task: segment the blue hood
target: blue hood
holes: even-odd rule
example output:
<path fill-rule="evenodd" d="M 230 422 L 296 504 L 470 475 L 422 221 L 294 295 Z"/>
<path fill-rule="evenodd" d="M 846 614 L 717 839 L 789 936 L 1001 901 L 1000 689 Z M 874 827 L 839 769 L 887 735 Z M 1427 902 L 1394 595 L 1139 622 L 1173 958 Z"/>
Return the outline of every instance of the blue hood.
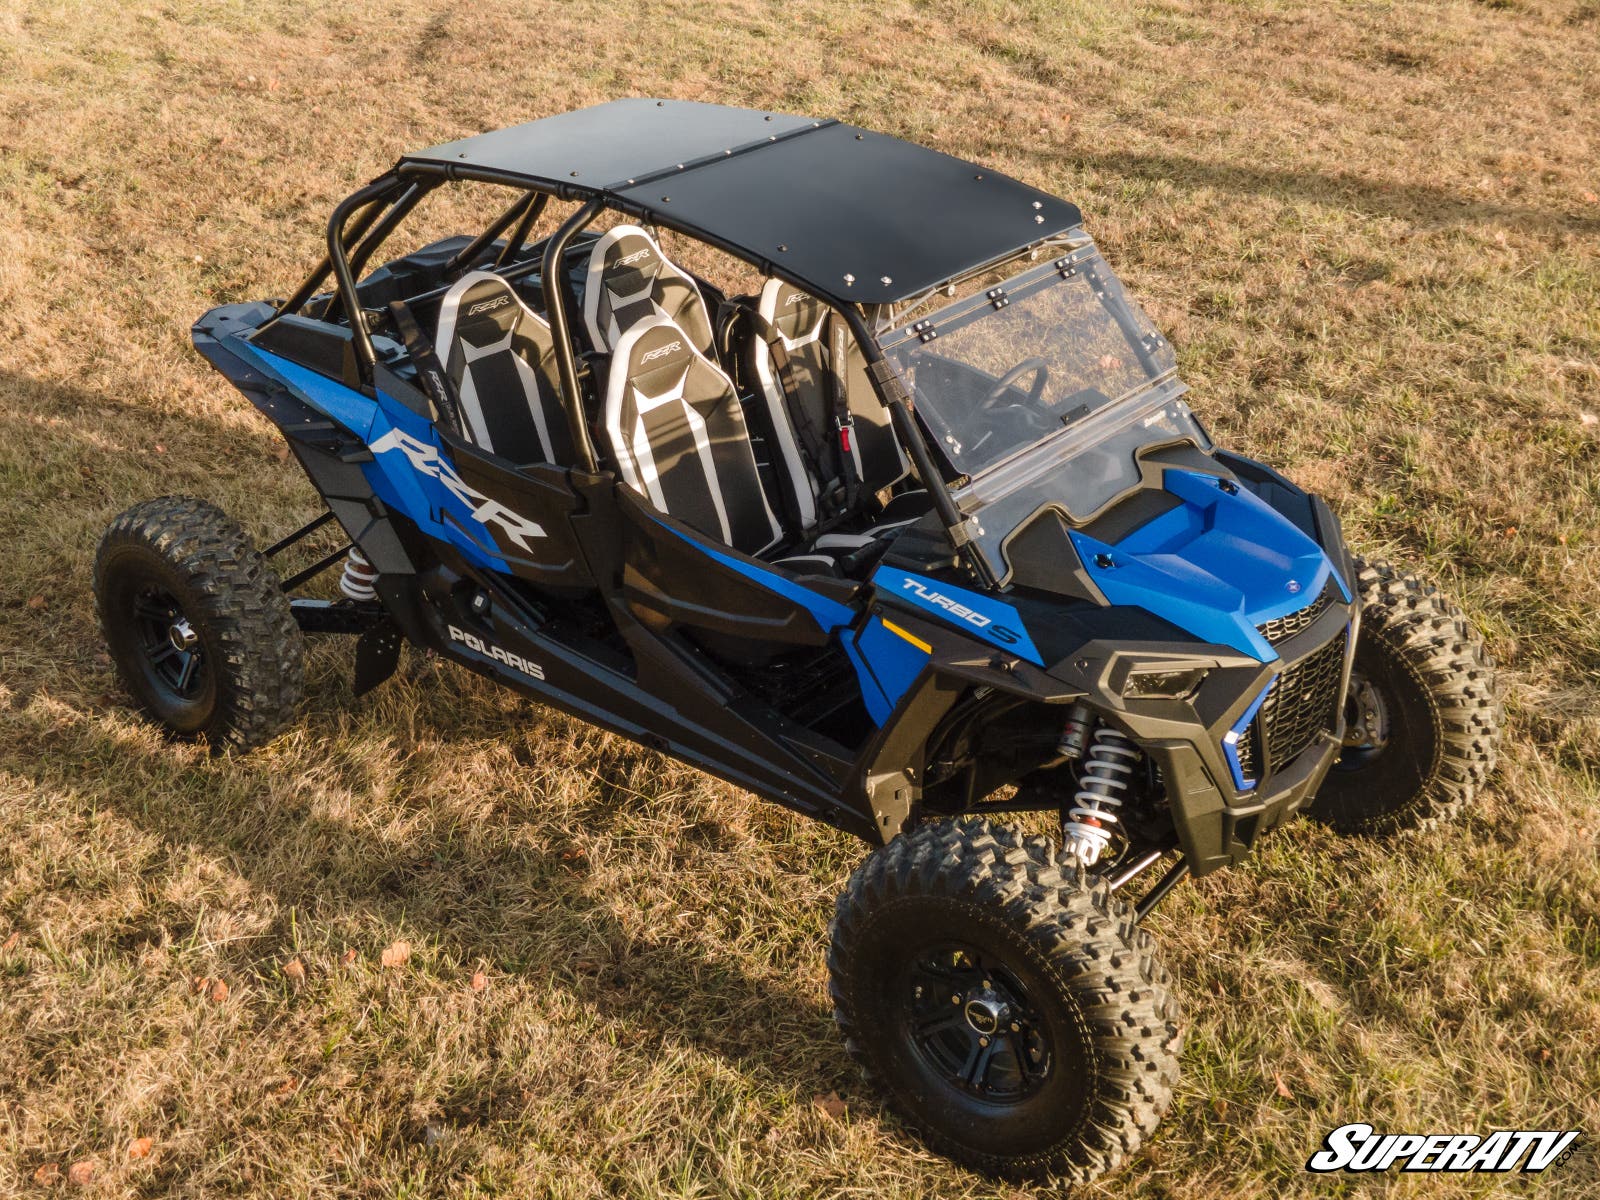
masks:
<path fill-rule="evenodd" d="M 1205 641 L 1231 647 L 1267 663 L 1278 656 L 1256 626 L 1296 611 L 1317 599 L 1332 573 L 1348 603 L 1349 591 L 1318 544 L 1260 498 L 1231 480 L 1197 472 L 1167 469 L 1162 486 L 1182 503 L 1110 545 L 1076 531 L 1070 535 L 1090 577 L 1112 605 L 1138 606 Z"/>

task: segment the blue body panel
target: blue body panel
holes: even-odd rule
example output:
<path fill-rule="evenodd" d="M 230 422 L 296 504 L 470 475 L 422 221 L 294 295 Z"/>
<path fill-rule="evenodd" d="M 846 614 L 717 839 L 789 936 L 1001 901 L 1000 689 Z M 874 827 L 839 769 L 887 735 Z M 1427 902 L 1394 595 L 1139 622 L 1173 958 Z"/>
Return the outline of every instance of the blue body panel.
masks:
<path fill-rule="evenodd" d="M 1008 651 L 1036 665 L 1043 665 L 1041 656 L 1016 609 L 1004 601 L 930 578 L 890 567 L 880 566 L 872 575 L 872 583 L 884 596 L 890 596 L 924 610 L 965 633 Z"/>
<path fill-rule="evenodd" d="M 845 651 L 856 669 L 864 703 L 872 720 L 880 726 L 885 723 L 904 694 L 915 681 L 930 660 L 929 653 L 887 628 L 881 618 L 873 616 L 853 639 L 843 638 Z"/>
<path fill-rule="evenodd" d="M 1196 472 L 1168 468 L 1164 477 L 1164 489 L 1183 502 L 1110 545 L 1077 531 L 1070 534 L 1087 571 L 1111 604 L 1141 607 L 1207 642 L 1231 647 L 1266 663 L 1278 655 L 1255 626 L 1305 607 L 1321 593 L 1333 568 L 1323 549 L 1287 519 L 1247 489 L 1225 490 L 1226 480 Z"/>
<path fill-rule="evenodd" d="M 424 533 L 456 546 L 474 565 L 504 572 L 508 568 L 487 531 L 472 498 L 475 494 L 460 481 L 440 445 L 434 423 L 382 392 L 372 397 L 237 338 L 229 338 L 229 349 L 284 384 L 295 396 L 361 438 L 374 453 L 374 461 L 361 465 L 365 476 L 382 502 L 411 519 Z"/>

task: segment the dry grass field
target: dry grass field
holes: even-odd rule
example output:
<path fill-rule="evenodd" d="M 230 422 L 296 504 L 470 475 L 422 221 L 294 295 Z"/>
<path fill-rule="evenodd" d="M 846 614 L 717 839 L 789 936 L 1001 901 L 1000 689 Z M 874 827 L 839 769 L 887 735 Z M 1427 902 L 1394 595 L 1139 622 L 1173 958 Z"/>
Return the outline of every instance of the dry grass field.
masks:
<path fill-rule="evenodd" d="M 1600 1196 L 1600 34 L 1595 0 L 1326 3 L 1026 0 L 667 4 L 235 0 L 7 0 L 0 21 L 0 1195 L 969 1197 L 1019 1194 L 953 1168 L 916 1145 L 857 1078 L 833 1033 L 824 991 L 825 922 L 861 846 L 451 668 L 419 662 L 371 697 L 351 698 L 347 643 L 315 646 L 304 723 L 260 753 L 231 760 L 168 744 L 127 710 L 97 639 L 88 581 L 95 539 L 112 514 L 149 495 L 190 492 L 223 504 L 263 539 L 314 513 L 315 497 L 264 421 L 188 348 L 189 322 L 213 303 L 283 293 L 311 264 L 331 205 L 406 149 L 624 94 L 704 99 L 838 116 L 980 160 L 1080 202 L 1104 250 L 1176 343 L 1194 403 L 1220 441 L 1277 464 L 1335 501 L 1357 546 L 1411 559 L 1445 582 L 1484 629 L 1503 668 L 1510 728 L 1496 787 L 1461 824 L 1411 841 L 1342 841 L 1306 823 L 1275 836 L 1251 865 L 1181 888 L 1150 921 L 1182 983 L 1189 1031 L 1179 1098 L 1151 1149 L 1093 1194 L 1137 1198 L 1523 1194 L 1525 1181 L 1423 1176 L 1326 1179 L 1301 1170 L 1327 1129 L 1357 1119 L 1392 1131 L 1584 1127 L 1583 1149 L 1530 1185 L 1546 1195 Z"/>

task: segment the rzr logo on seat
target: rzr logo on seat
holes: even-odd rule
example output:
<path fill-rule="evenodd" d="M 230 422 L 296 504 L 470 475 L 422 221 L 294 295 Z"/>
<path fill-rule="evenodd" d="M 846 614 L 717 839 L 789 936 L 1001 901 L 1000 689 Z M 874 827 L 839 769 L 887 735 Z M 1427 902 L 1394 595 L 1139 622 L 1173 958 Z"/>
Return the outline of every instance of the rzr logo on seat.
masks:
<path fill-rule="evenodd" d="M 523 517 L 465 484 L 456 473 L 451 465 L 440 457 L 436 449 L 412 438 L 393 428 L 369 446 L 375 456 L 398 450 L 418 473 L 438 480 L 454 496 L 472 509 L 472 517 L 487 528 L 491 524 L 499 526 L 508 537 L 525 551 L 533 552 L 527 539 L 546 537 L 540 525 Z"/>
<path fill-rule="evenodd" d="M 645 353 L 640 360 L 641 365 L 666 356 L 682 349 L 683 343 L 678 340 Z"/>
<path fill-rule="evenodd" d="M 651 248 L 646 247 L 621 257 L 617 259 L 617 265 L 622 266 L 626 266 L 631 265 L 636 262 L 650 257 L 652 253 Z"/>
<path fill-rule="evenodd" d="M 1018 642 L 1018 635 L 1007 627 L 994 623 L 992 619 L 979 613 L 951 597 L 937 591 L 929 590 L 912 578 L 903 581 L 903 590 L 916 593 L 919 599 L 945 610 L 953 616 L 987 632 L 999 640 L 1010 644 Z"/>
<path fill-rule="evenodd" d="M 492 299 L 479 302 L 468 308 L 466 315 L 469 317 L 494 310 L 510 303 L 511 297 L 503 294 Z"/>
<path fill-rule="evenodd" d="M 502 663 L 537 680 L 543 680 L 545 676 L 541 666 L 516 654 L 484 641 L 472 633 L 466 632 L 453 625 L 448 625 L 448 633 L 452 642 L 460 642 L 477 653 Z"/>

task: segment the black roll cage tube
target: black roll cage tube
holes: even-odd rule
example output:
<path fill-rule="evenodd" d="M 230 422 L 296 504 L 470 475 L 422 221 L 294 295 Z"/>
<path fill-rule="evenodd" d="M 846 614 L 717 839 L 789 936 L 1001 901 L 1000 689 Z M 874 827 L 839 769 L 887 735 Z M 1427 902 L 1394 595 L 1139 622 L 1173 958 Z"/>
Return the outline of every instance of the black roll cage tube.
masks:
<path fill-rule="evenodd" d="M 334 209 L 327 226 L 328 255 L 267 324 L 304 306 L 331 270 L 351 330 L 358 375 L 364 389 L 371 389 L 377 360 L 356 289 L 356 273 L 424 195 L 446 180 L 473 181 L 509 187 L 524 193 L 448 265 L 452 268 L 473 259 L 515 222 L 517 240 L 524 238 L 552 195 L 559 199 L 585 201 L 547 241 L 542 264 L 546 315 L 551 327 L 563 403 L 573 440 L 586 473 L 597 473 L 598 462 L 584 413 L 572 340 L 570 314 L 577 305 L 562 259 L 573 238 L 608 207 L 674 230 L 802 288 L 774 262 L 751 260 L 744 251 L 704 232 L 681 229 L 651 211 L 616 203 L 585 189 L 530 187 L 526 177 L 490 169 L 409 163 L 353 192 Z M 894 366 L 888 362 L 859 306 L 848 305 L 834 309 L 843 316 L 863 354 L 869 379 L 929 493 L 950 540 L 982 587 L 994 587 L 995 577 L 971 540 L 969 519 L 962 515 L 944 483 L 909 403 L 909 395 Z M 353 256 L 346 248 L 360 239 Z"/>

